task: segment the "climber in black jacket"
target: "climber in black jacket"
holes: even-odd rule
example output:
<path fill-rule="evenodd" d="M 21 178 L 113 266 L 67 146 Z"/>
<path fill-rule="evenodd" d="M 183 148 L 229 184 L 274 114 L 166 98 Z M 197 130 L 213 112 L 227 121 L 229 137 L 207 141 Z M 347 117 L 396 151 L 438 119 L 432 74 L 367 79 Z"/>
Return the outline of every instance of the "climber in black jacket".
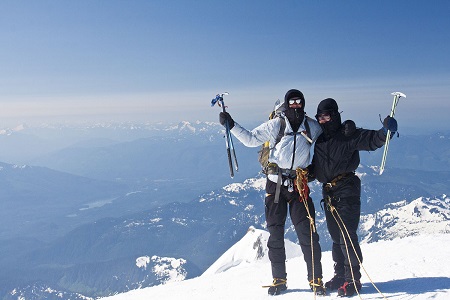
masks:
<path fill-rule="evenodd" d="M 360 199 L 361 189 L 361 182 L 359 177 L 354 174 L 360 162 L 359 151 L 363 150 L 372 151 L 383 146 L 389 129 L 393 133 L 397 131 L 397 121 L 389 116 L 384 119 L 383 126 L 380 130 L 369 130 L 357 128 L 352 120 L 348 120 L 341 124 L 341 119 L 335 99 L 328 98 L 319 102 L 316 118 L 322 128 L 323 132 L 315 143 L 313 161 L 310 169 L 317 180 L 323 184 L 322 194 L 326 207 L 325 211 L 327 226 L 333 242 L 332 253 L 335 274 L 333 278 L 324 285 L 329 290 L 338 290 L 338 296 L 351 296 L 362 288 L 360 281 L 361 276 L 358 256 L 362 263 L 362 255 L 358 240 L 357 231 L 359 223 L 361 203 Z M 348 230 L 349 239 L 345 230 Z"/>

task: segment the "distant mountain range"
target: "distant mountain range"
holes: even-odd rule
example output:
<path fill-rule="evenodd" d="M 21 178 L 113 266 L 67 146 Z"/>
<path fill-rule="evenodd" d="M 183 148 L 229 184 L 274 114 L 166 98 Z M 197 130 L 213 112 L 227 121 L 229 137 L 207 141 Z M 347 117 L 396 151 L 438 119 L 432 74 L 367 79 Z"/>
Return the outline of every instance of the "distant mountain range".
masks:
<path fill-rule="evenodd" d="M 103 202 L 108 203 L 126 193 L 128 189 L 126 186 L 116 183 L 88 178 L 57 171 L 48 168 L 23 165 L 15 165 L 0 163 L 0 198 L 2 202 L 2 208 L 0 212 L 0 239 L 7 239 L 16 237 L 25 238 L 35 238 L 43 240 L 49 240 L 56 236 L 67 233 L 70 229 L 76 227 L 84 222 L 93 221 L 97 217 L 91 215 L 92 210 Z"/>
<path fill-rule="evenodd" d="M 20 125 L 13 129 L 0 129 L 0 161 L 16 164 L 28 164 L 35 165 L 34 161 L 41 162 L 46 166 L 51 163 L 59 167 L 58 170 L 69 171 L 74 168 L 69 161 L 75 153 L 69 149 L 90 148 L 117 148 L 116 144 L 137 141 L 141 139 L 154 139 L 156 145 L 160 140 L 155 138 L 182 139 L 178 142 L 183 143 L 183 139 L 188 141 L 193 138 L 190 146 L 194 146 L 198 143 L 224 146 L 223 135 L 223 128 L 220 124 L 211 122 L 191 122 L 183 121 L 175 124 L 159 123 L 106 123 L 69 125 L 65 124 L 57 125 L 44 124 L 40 126 L 29 127 L 25 125 Z M 400 135 L 392 140 L 387 167 L 403 168 L 436 171 L 447 171 L 450 165 L 450 132 L 437 132 L 430 135 Z M 368 165 L 379 165 L 381 158 L 381 151 L 361 152 L 363 164 Z M 52 162 L 49 158 L 52 154 L 61 156 L 58 162 Z M 223 155 L 223 149 L 217 148 L 217 159 L 220 160 Z M 78 175 L 86 174 L 90 165 L 85 165 L 84 173 Z M 153 145 L 145 152 L 149 154 L 155 146 Z M 92 161 L 97 157 L 84 157 Z M 246 151 L 239 149 L 238 158 L 241 151 Z M 78 170 L 84 168 L 79 165 Z M 241 144 L 236 142 L 237 147 Z M 253 168 L 254 164 L 248 167 Z"/>

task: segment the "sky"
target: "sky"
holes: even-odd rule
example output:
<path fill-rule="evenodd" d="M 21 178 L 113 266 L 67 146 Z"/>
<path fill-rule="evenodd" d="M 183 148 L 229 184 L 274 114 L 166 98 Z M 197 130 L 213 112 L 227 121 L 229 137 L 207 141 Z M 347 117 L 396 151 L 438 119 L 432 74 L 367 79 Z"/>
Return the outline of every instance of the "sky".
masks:
<path fill-rule="evenodd" d="M 448 57 L 450 18 L 450 2 L 444 0 L 428 1 L 403 0 L 393 1 L 301 1 L 287 0 L 283 1 L 253 0 L 246 1 L 118 0 L 101 1 L 81 0 L 76 1 L 44 0 L 40 1 L 6 0 L 0 2 L 0 60 L 0 127 L 16 125 L 23 122 L 128 121 L 217 121 L 219 108 L 211 108 L 210 101 L 218 93 L 229 91 L 225 104 L 236 121 L 247 127 L 264 122 L 276 99 L 282 99 L 288 89 L 299 88 L 306 96 L 306 112 L 313 117 L 320 100 L 329 97 L 337 99 L 345 119 L 354 119 L 359 126 L 379 127 L 379 114 L 388 115 L 392 100 L 391 92 L 401 91 L 408 97 L 399 103 L 397 116 L 400 128 L 450 129 L 450 123 L 436 117 L 444 111 L 450 112 L 450 61 Z"/>
<path fill-rule="evenodd" d="M 450 275 L 448 264 L 442 263 L 442 258 L 447 257 L 446 251 L 450 242 L 450 235 L 446 234 L 438 235 L 422 235 L 361 245 L 364 256 L 361 281 L 362 285 L 361 296 L 355 295 L 351 299 L 427 300 L 425 299 L 446 300 L 450 297 Z M 255 260 L 257 248 L 253 249 L 258 237 L 262 236 L 262 244 L 267 241 L 268 233 L 260 230 L 253 232 L 249 231 L 243 238 L 220 257 L 202 276 L 179 282 L 175 280 L 164 285 L 135 290 L 102 299 L 113 300 L 138 300 L 163 298 L 168 300 L 189 299 L 193 300 L 264 299 L 270 298 L 267 294 L 267 289 L 262 289 L 261 286 L 271 284 L 270 267 L 267 256 L 266 248 L 264 257 L 259 260 Z M 287 261 L 286 265 L 288 277 L 288 290 L 275 298 L 280 300 L 295 299 L 322 299 L 313 295 L 308 286 L 305 263 L 298 246 L 286 240 Z M 322 256 L 324 280 L 329 280 L 333 274 L 333 263 L 330 251 L 325 251 Z M 337 292 L 333 290 L 324 299 L 338 299 Z M 376 287 L 381 293 L 376 290 L 371 281 Z"/>

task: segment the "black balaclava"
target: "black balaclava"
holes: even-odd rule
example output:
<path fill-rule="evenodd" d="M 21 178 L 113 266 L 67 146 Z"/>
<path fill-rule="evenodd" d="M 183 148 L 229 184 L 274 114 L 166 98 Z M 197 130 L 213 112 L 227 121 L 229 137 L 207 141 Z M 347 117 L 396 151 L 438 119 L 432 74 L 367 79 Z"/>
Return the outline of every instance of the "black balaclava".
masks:
<path fill-rule="evenodd" d="M 316 119 L 318 120 L 318 115 L 325 113 L 329 113 L 331 117 L 331 120 L 323 124 L 320 124 L 324 133 L 327 138 L 330 138 L 340 131 L 341 127 L 341 117 L 338 111 L 338 104 L 333 98 L 328 98 L 321 101 L 318 106 L 317 109 Z"/>
<path fill-rule="evenodd" d="M 297 132 L 304 119 L 305 112 L 304 111 L 305 103 L 305 99 L 303 93 L 300 91 L 295 89 L 291 89 L 287 93 L 286 92 L 284 106 L 285 104 L 285 115 L 288 119 L 294 132 Z M 294 109 L 289 107 L 289 101 L 291 98 L 295 98 L 300 96 L 301 100 L 302 107 Z"/>

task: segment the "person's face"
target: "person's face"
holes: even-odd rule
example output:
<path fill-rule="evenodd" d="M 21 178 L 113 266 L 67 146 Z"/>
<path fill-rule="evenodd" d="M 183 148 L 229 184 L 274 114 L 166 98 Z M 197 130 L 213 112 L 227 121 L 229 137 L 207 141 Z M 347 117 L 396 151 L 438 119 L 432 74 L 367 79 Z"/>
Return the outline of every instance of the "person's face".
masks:
<path fill-rule="evenodd" d="M 325 113 L 319 114 L 317 117 L 319 123 L 322 124 L 323 124 L 330 121 L 331 120 L 331 116 L 330 113 L 326 112 Z"/>
<path fill-rule="evenodd" d="M 296 109 L 298 108 L 302 108 L 302 103 L 301 103 L 302 101 L 300 97 L 294 97 L 289 100 L 289 107 L 292 108 Z"/>

